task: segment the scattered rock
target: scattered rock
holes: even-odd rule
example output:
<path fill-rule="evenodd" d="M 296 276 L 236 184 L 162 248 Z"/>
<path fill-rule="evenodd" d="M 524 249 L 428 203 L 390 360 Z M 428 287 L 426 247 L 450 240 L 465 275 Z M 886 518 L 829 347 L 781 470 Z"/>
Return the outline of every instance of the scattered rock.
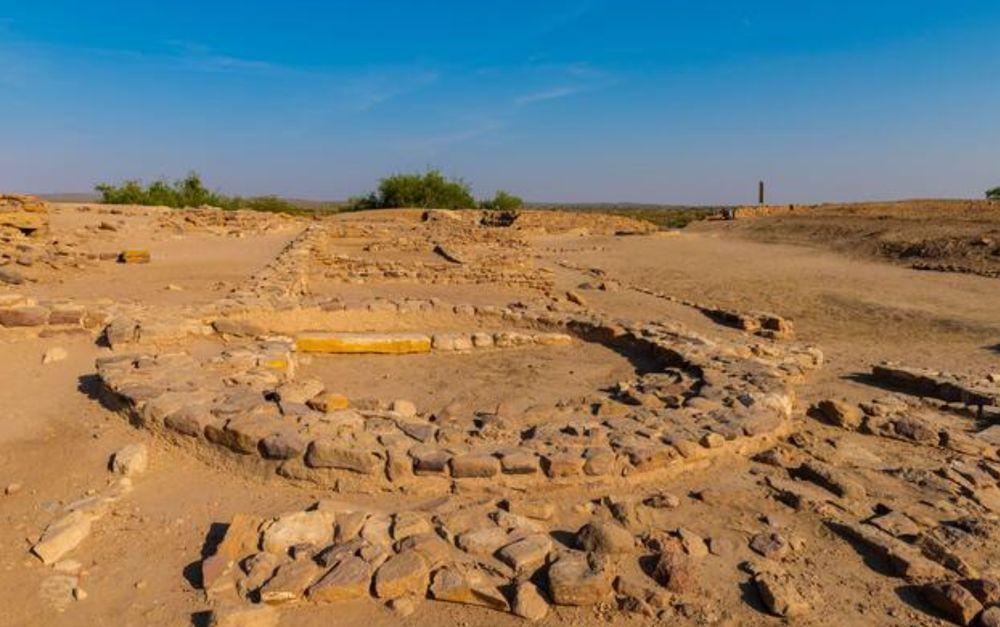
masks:
<path fill-rule="evenodd" d="M 754 577 L 754 582 L 764 604 L 773 615 L 789 618 L 802 616 L 809 612 L 810 606 L 800 593 L 795 586 L 791 577 L 785 574 L 767 571 L 757 573 Z"/>
<path fill-rule="evenodd" d="M 578 548 L 588 552 L 593 552 L 609 554 L 631 553 L 635 546 L 634 538 L 628 530 L 614 523 L 603 521 L 592 521 L 579 529 L 576 535 L 576 541 Z"/>
<path fill-rule="evenodd" d="M 80 510 L 74 510 L 48 526 L 43 533 L 41 539 L 32 548 L 32 552 L 47 564 L 55 563 L 75 548 L 90 534 L 92 526 L 92 519 L 90 515 Z"/>
<path fill-rule="evenodd" d="M 54 347 L 45 351 L 42 358 L 42 363 L 45 364 L 53 363 L 65 360 L 68 356 L 67 352 L 64 348 L 58 347 Z"/>
<path fill-rule="evenodd" d="M 855 431 L 859 429 L 862 423 L 863 415 L 860 409 L 854 405 L 850 405 L 845 402 L 833 399 L 827 399 L 819 402 L 811 408 L 810 414 L 831 425 L 850 430 Z"/>
<path fill-rule="evenodd" d="M 209 621 L 209 627 L 278 627 L 280 615 L 276 608 L 266 605 L 238 605 L 212 610 Z"/>
<path fill-rule="evenodd" d="M 983 610 L 982 605 L 970 591 L 955 582 L 938 582 L 924 585 L 920 591 L 924 599 L 951 619 L 961 625 L 970 625 L 975 617 Z"/>
<path fill-rule="evenodd" d="M 685 554 L 679 547 L 671 544 L 666 546 L 657 557 L 652 577 L 669 591 L 677 593 L 685 593 L 693 591 L 695 584 L 694 572 L 690 557 Z"/>
<path fill-rule="evenodd" d="M 148 465 L 148 450 L 146 445 L 142 443 L 136 443 L 125 446 L 115 453 L 112 457 L 110 462 L 111 470 L 116 473 L 128 477 L 136 476 L 145 472 Z"/>
<path fill-rule="evenodd" d="M 766 558 L 780 560 L 784 558 L 790 551 L 791 546 L 787 539 L 781 534 L 777 532 L 763 532 L 752 537 L 749 545 L 752 550 Z"/>
<path fill-rule="evenodd" d="M 554 603 L 559 605 L 580 606 L 598 604 L 611 594 L 611 576 L 598 557 L 581 554 L 568 554 L 561 557 L 548 567 L 549 592 Z"/>

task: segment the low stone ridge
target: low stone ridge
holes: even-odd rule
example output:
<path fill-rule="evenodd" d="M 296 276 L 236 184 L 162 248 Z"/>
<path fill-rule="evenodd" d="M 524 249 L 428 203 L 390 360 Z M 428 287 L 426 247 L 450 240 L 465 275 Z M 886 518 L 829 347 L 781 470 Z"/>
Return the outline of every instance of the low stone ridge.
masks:
<path fill-rule="evenodd" d="M 100 378 L 135 421 L 156 432 L 247 457 L 259 457 L 285 477 L 328 485 L 358 475 L 393 486 L 436 478 L 470 481 L 502 475 L 520 484 L 544 481 L 570 482 L 660 470 L 726 451 L 753 448 L 781 433 L 791 413 L 791 382 L 819 364 L 820 356 L 813 350 L 799 349 L 753 354 L 754 347 L 726 347 L 668 324 L 637 324 L 569 314 L 507 310 L 495 312 L 502 319 L 516 314 L 519 324 L 556 331 L 495 334 L 493 346 L 517 345 L 519 337 L 562 341 L 567 333 L 583 340 L 606 343 L 620 350 L 649 354 L 663 364 L 662 369 L 618 385 L 607 402 L 622 409 L 609 415 L 581 406 L 579 416 L 564 424 L 544 422 L 514 434 L 471 419 L 464 429 L 444 428 L 429 421 L 429 414 L 406 415 L 390 410 L 344 410 L 325 402 L 321 385 L 297 399 L 282 391 L 296 381 L 296 350 L 398 351 L 431 350 L 429 336 L 331 334 L 314 337 L 316 343 L 273 339 L 225 349 L 213 357 L 199 360 L 183 353 L 115 355 L 97 363 Z"/>
<path fill-rule="evenodd" d="M 979 381 L 958 375 L 939 372 L 927 369 L 908 367 L 887 362 L 872 367 L 872 376 L 879 382 L 923 396 L 928 396 L 950 402 L 981 406 L 993 406 L 1000 405 L 1000 384 L 996 381 Z"/>

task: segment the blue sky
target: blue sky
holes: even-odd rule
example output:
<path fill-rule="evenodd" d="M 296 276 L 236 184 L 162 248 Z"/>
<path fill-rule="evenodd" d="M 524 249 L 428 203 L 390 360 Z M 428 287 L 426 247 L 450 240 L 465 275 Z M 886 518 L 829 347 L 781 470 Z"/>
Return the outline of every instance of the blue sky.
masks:
<path fill-rule="evenodd" d="M 703 0 L 636 2 L 624 0 L 278 2 L 265 0 L 144 2 L 0 0 L 0 189 L 44 192 L 89 190 L 98 181 L 179 176 L 196 169 L 211 186 L 232 193 L 339 199 L 362 193 L 388 173 L 434 167 L 466 179 L 481 196 L 501 187 L 538 201 L 620 201 L 682 203 L 724 203 L 753 201 L 758 178 L 767 180 L 771 201 L 790 202 L 906 197 L 975 197 L 1000 181 L 1000 1 L 901 0 L 818 2 Z"/>

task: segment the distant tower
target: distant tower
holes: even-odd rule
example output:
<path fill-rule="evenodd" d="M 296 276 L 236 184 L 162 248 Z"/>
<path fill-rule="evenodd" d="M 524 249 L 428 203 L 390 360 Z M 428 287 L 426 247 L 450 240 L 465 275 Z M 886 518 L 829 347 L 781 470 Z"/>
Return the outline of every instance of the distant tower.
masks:
<path fill-rule="evenodd" d="M 764 181 L 759 181 L 758 188 L 758 203 L 762 206 L 765 202 L 765 192 Z"/>

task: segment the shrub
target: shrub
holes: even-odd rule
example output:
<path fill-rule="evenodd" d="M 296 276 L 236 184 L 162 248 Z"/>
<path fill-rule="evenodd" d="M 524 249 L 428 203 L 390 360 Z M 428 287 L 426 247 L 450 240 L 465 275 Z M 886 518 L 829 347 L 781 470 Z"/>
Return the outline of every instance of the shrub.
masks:
<path fill-rule="evenodd" d="M 210 190 L 205 187 L 197 173 L 192 172 L 188 176 L 173 183 L 160 179 L 144 187 L 139 181 L 129 180 L 117 186 L 105 183 L 96 185 L 94 189 L 102 195 L 101 202 L 108 204 L 122 204 L 164 206 L 176 208 L 195 207 L 206 205 L 233 210 L 242 208 L 260 211 L 288 213 L 301 213 L 305 211 L 297 205 L 275 196 L 265 196 L 245 198 L 238 196 L 227 196 Z"/>
<path fill-rule="evenodd" d="M 519 197 L 502 190 L 498 190 L 492 199 L 482 201 L 480 205 L 484 210 L 507 211 L 522 209 L 524 205 L 523 199 Z"/>
<path fill-rule="evenodd" d="M 986 194 L 986 198 L 990 200 L 1000 200 L 1000 186 L 987 190 Z"/>
<path fill-rule="evenodd" d="M 205 187 L 197 173 L 192 172 L 188 176 L 173 183 L 163 180 L 157 180 L 145 187 L 137 180 L 128 180 L 119 186 L 103 183 L 95 186 L 95 190 L 102 194 L 102 202 L 110 204 L 160 205 L 178 208 L 210 205 L 231 208 L 234 200 L 213 192 Z"/>
<path fill-rule="evenodd" d="M 463 181 L 456 179 L 447 179 L 438 170 L 430 170 L 423 174 L 398 174 L 381 179 L 377 190 L 364 197 L 351 201 L 354 209 L 398 208 L 403 207 L 428 208 L 457 209 L 476 207 L 476 203 L 468 187 Z"/>

